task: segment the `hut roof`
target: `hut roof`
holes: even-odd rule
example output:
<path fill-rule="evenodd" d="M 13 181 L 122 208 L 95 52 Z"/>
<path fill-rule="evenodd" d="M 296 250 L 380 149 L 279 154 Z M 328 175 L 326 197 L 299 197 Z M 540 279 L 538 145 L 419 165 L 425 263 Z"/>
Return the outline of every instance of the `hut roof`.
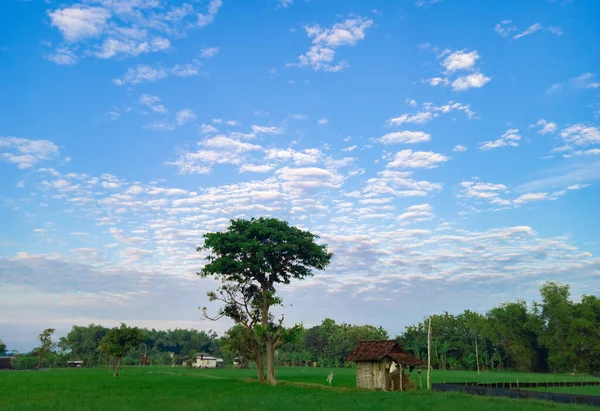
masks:
<path fill-rule="evenodd" d="M 354 362 L 363 361 L 380 361 L 386 357 L 388 357 L 399 363 L 410 365 L 419 365 L 424 363 L 422 361 L 409 355 L 396 340 L 389 340 L 387 341 L 361 341 L 352 352 L 348 356 L 345 360 Z"/>

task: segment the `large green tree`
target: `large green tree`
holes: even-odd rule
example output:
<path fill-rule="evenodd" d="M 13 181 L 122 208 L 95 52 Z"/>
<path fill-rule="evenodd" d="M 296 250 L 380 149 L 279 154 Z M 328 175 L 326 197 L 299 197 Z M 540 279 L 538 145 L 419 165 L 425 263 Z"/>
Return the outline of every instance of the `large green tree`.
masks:
<path fill-rule="evenodd" d="M 3 353 L 5 352 L 7 347 L 5 343 L 0 339 L 0 353 L 4 354 Z"/>
<path fill-rule="evenodd" d="M 144 342 L 144 334 L 138 327 L 127 327 L 125 323 L 121 323 L 120 327 L 116 327 L 109 330 L 105 337 L 101 339 L 99 348 L 102 353 L 108 356 L 116 358 L 117 362 L 116 363 L 114 376 L 118 376 L 122 358 L 129 353 L 130 350 Z"/>
<path fill-rule="evenodd" d="M 255 339 L 264 345 L 267 359 L 267 383 L 276 384 L 275 371 L 275 349 L 284 342 L 285 329 L 283 325 L 283 316 L 275 322 L 270 310 L 273 306 L 282 305 L 282 300 L 277 294 L 277 286 L 281 284 L 289 284 L 292 279 L 301 279 L 313 275 L 313 269 L 322 270 L 330 263 L 332 256 L 325 245 L 319 245 L 316 241 L 319 237 L 309 232 L 290 226 L 287 222 L 272 218 L 262 218 L 248 220 L 240 219 L 232 220 L 226 232 L 208 233 L 204 235 L 204 245 L 196 250 L 208 252 L 207 263 L 198 274 L 203 278 L 214 277 L 226 288 L 241 286 L 234 295 L 243 295 L 243 301 L 225 303 L 228 308 L 238 307 L 231 312 L 226 311 L 222 313 L 237 322 L 244 302 L 250 302 L 249 312 L 260 316 L 260 320 L 252 329 Z"/>

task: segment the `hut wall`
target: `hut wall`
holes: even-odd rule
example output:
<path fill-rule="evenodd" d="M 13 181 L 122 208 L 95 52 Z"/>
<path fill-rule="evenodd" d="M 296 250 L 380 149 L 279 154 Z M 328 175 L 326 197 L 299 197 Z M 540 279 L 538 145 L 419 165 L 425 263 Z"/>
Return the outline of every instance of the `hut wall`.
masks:
<path fill-rule="evenodd" d="M 380 390 L 386 390 L 389 384 L 388 381 L 386 366 L 385 362 L 363 361 L 358 361 L 356 369 L 356 376 L 357 388 Z"/>
<path fill-rule="evenodd" d="M 356 378 L 357 388 L 372 389 L 374 388 L 373 383 L 373 362 L 367 361 L 361 361 L 356 363 Z"/>

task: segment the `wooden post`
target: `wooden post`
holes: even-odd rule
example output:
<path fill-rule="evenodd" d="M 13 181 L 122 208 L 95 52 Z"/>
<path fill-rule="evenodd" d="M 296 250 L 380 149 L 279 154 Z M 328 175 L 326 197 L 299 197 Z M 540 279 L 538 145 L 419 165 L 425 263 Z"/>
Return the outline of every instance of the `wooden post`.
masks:
<path fill-rule="evenodd" d="M 422 369 L 419 368 L 418 372 L 419 376 L 420 389 L 422 390 Z"/>
<path fill-rule="evenodd" d="M 476 357 L 477 368 L 477 372 L 478 376 L 480 375 L 479 358 L 478 354 L 478 350 L 477 335 L 475 338 Z"/>
<path fill-rule="evenodd" d="M 404 366 L 401 362 L 399 365 L 400 384 L 400 390 L 402 393 L 403 389 L 403 374 Z"/>
<path fill-rule="evenodd" d="M 428 335 L 428 363 L 427 361 L 428 366 L 427 373 L 427 390 L 431 389 L 430 383 L 431 357 L 431 317 L 429 318 Z"/>

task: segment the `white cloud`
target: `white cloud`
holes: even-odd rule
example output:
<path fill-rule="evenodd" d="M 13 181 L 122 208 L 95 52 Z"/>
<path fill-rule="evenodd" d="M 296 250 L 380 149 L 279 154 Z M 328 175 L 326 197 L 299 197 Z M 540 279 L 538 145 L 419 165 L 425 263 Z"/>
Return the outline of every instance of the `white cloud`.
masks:
<path fill-rule="evenodd" d="M 163 120 L 156 120 L 144 126 L 145 129 L 152 131 L 172 131 L 176 128 L 175 124 L 169 121 Z"/>
<path fill-rule="evenodd" d="M 49 13 L 52 26 L 57 28 L 61 31 L 68 42 L 76 42 L 91 37 L 98 37 L 106 27 L 108 19 L 112 16 L 110 12 L 104 8 L 100 7 L 90 7 L 83 5 L 77 4 L 71 7 L 64 7 Z"/>
<path fill-rule="evenodd" d="M 118 85 L 133 84 L 138 84 L 144 81 L 148 81 L 153 82 L 160 79 L 166 78 L 168 74 L 162 67 L 154 68 L 150 66 L 146 65 L 139 65 L 134 68 L 129 68 L 122 78 L 118 79 L 114 79 L 113 82 Z"/>
<path fill-rule="evenodd" d="M 420 111 L 415 114 L 404 114 L 398 117 L 388 119 L 385 125 L 394 126 L 400 126 L 405 123 L 424 124 L 435 118 L 439 117 L 442 114 L 447 114 L 456 111 L 462 111 L 466 114 L 467 118 L 472 119 L 476 118 L 475 112 L 471 110 L 469 104 L 464 104 L 452 101 L 447 102 L 449 103 L 439 106 L 437 106 L 430 102 L 426 102 L 422 104 L 422 111 Z M 413 99 L 409 105 L 414 106 L 418 105 Z"/>
<path fill-rule="evenodd" d="M 446 57 L 439 63 L 444 69 L 441 73 L 445 77 L 435 77 L 421 81 L 432 86 L 452 86 L 453 91 L 463 91 L 472 88 L 481 88 L 491 81 L 491 78 L 482 74 L 479 70 L 475 68 L 477 62 L 480 58 L 479 54 L 476 50 L 472 51 L 468 51 L 464 49 L 452 52 L 446 48 L 442 53 L 438 54 L 438 58 Z M 472 73 L 460 76 L 453 79 L 451 77 L 456 75 L 460 72 L 471 71 Z"/>
<path fill-rule="evenodd" d="M 542 192 L 538 193 L 533 193 L 523 194 L 513 201 L 514 204 L 518 206 L 527 203 L 535 201 L 540 201 L 545 200 L 549 197 L 548 193 Z"/>
<path fill-rule="evenodd" d="M 596 148 L 595 149 L 581 150 L 574 151 L 568 154 L 564 154 L 563 157 L 567 158 L 574 157 L 585 156 L 600 155 L 600 149 Z"/>
<path fill-rule="evenodd" d="M 520 141 L 522 137 L 518 134 L 520 130 L 516 129 L 508 129 L 499 139 L 492 141 L 487 141 L 479 144 L 478 149 L 485 151 L 508 146 L 514 147 L 518 147 L 519 145 L 518 141 Z"/>
<path fill-rule="evenodd" d="M 209 134 L 218 132 L 218 129 L 215 127 L 209 124 L 209 125 L 203 123 L 199 128 L 199 132 L 202 134 Z"/>
<path fill-rule="evenodd" d="M 148 107 L 155 112 L 164 114 L 168 111 L 164 105 L 160 104 L 161 98 L 147 94 L 143 94 L 139 100 L 140 103 Z"/>
<path fill-rule="evenodd" d="M 566 88 L 569 89 L 595 89 L 600 88 L 600 83 L 594 80 L 596 74 L 587 72 L 589 73 L 584 73 L 579 76 L 571 78 L 567 81 L 562 83 L 556 83 L 551 86 L 546 92 L 548 94 L 554 94 L 559 92 Z"/>
<path fill-rule="evenodd" d="M 440 86 L 440 85 L 444 86 L 448 86 L 450 83 L 450 82 L 447 78 L 435 77 L 436 78 L 426 79 L 428 80 L 423 80 L 424 82 L 429 84 L 432 86 Z"/>
<path fill-rule="evenodd" d="M 319 125 L 324 125 L 328 124 L 329 120 L 326 118 L 322 118 L 317 121 L 318 126 Z"/>
<path fill-rule="evenodd" d="M 399 168 L 435 168 L 451 159 L 450 158 L 441 154 L 433 152 L 415 151 L 409 149 L 399 151 L 395 156 L 394 160 L 388 163 L 388 167 Z"/>
<path fill-rule="evenodd" d="M 600 144 L 600 130 L 596 127 L 580 123 L 578 123 L 561 130 L 560 136 L 566 141 L 573 144 L 582 146 L 594 144 Z"/>
<path fill-rule="evenodd" d="M 341 46 L 354 46 L 359 41 L 365 39 L 365 30 L 373 25 L 373 21 L 362 17 L 357 17 L 348 19 L 340 23 L 335 23 L 332 28 L 322 28 L 318 25 L 308 26 L 304 27 L 308 36 L 313 38 L 313 46 L 304 54 L 299 57 L 299 63 L 291 63 L 287 66 L 308 66 L 312 68 L 316 71 L 321 71 L 338 72 L 349 65 L 344 61 L 334 62 L 337 48 Z"/>
<path fill-rule="evenodd" d="M 60 47 L 53 53 L 45 56 L 46 59 L 55 63 L 59 65 L 73 65 L 77 63 L 79 59 L 73 51 L 65 47 Z"/>
<path fill-rule="evenodd" d="M 274 173 L 282 180 L 286 181 L 290 188 L 295 188 L 308 189 L 321 187 L 338 188 L 343 184 L 343 177 L 332 171 L 316 167 L 294 168 L 284 167 Z"/>
<path fill-rule="evenodd" d="M 495 26 L 494 30 L 499 34 L 504 37 L 508 36 L 510 34 L 518 29 L 516 26 L 512 25 L 512 20 L 507 20 L 502 21 Z"/>
<path fill-rule="evenodd" d="M 262 173 L 266 173 L 272 170 L 274 166 L 270 165 L 262 165 L 244 164 L 239 168 L 239 172 L 242 173 L 247 172 Z"/>
<path fill-rule="evenodd" d="M 293 0 L 277 0 L 278 4 L 277 8 L 288 8 L 293 2 Z"/>
<path fill-rule="evenodd" d="M 570 79 L 569 82 L 570 85 L 575 88 L 591 88 L 593 89 L 600 88 L 600 83 L 595 81 L 594 82 L 595 74 L 593 73 L 585 73 L 581 75 Z"/>
<path fill-rule="evenodd" d="M 404 114 L 398 117 L 394 118 L 390 118 L 387 122 L 387 124 L 396 126 L 400 126 L 404 123 L 410 123 L 423 124 L 427 122 L 433 118 L 432 113 L 428 112 L 421 112 L 414 114 Z"/>
<path fill-rule="evenodd" d="M 454 52 L 450 54 L 443 60 L 441 64 L 447 71 L 451 73 L 460 70 L 468 70 L 473 68 L 480 57 L 477 51 L 468 52 L 465 50 L 460 50 Z"/>
<path fill-rule="evenodd" d="M 459 77 L 452 82 L 452 87 L 454 91 L 464 91 L 470 88 L 480 88 L 484 86 L 491 81 L 491 78 L 484 75 L 478 72 L 479 73 L 473 73 L 463 77 Z"/>
<path fill-rule="evenodd" d="M 415 2 L 415 6 L 418 7 L 428 6 L 433 4 L 441 2 L 443 0 L 416 0 Z"/>
<path fill-rule="evenodd" d="M 211 138 L 200 143 L 199 144 L 203 146 L 215 149 L 219 149 L 223 150 L 240 152 L 256 150 L 260 150 L 263 148 L 261 146 L 248 143 L 241 142 L 237 140 L 232 139 L 228 137 L 219 135 Z"/>
<path fill-rule="evenodd" d="M 284 130 L 281 128 L 273 126 L 264 126 L 252 125 L 252 129 L 253 133 L 258 134 L 273 134 L 271 135 L 283 134 Z"/>
<path fill-rule="evenodd" d="M 189 77 L 199 75 L 201 74 L 199 67 L 202 65 L 196 61 L 192 63 L 187 63 L 183 65 L 175 65 L 170 71 L 171 74 L 180 77 Z"/>
<path fill-rule="evenodd" d="M 399 197 L 418 197 L 431 195 L 442 190 L 444 184 L 438 183 L 434 183 L 427 181 L 417 181 L 411 178 L 412 172 L 405 172 L 386 170 L 377 173 L 377 177 L 368 179 L 365 187 L 363 191 L 366 196 L 370 198 L 383 195 L 391 195 Z"/>
<path fill-rule="evenodd" d="M 524 31 L 521 33 L 514 36 L 512 38 L 516 40 L 520 38 L 534 33 L 540 30 L 544 27 L 539 23 L 534 23 Z"/>
<path fill-rule="evenodd" d="M 544 30 L 553 34 L 557 35 L 561 35 L 564 33 L 560 27 L 551 26 L 544 29 L 543 25 L 539 23 L 534 23 L 522 32 L 513 36 L 512 39 L 516 40 L 522 37 Z M 511 20 L 504 20 L 497 24 L 494 29 L 497 33 L 504 37 L 506 37 L 519 30 L 517 26 L 513 25 Z"/>
<path fill-rule="evenodd" d="M 59 149 L 53 142 L 46 140 L 35 140 L 13 137 L 0 137 L 0 158 L 7 162 L 16 164 L 19 169 L 27 169 L 36 166 L 40 161 L 51 160 L 59 157 Z"/>
<path fill-rule="evenodd" d="M 415 205 L 407 208 L 405 213 L 401 214 L 398 218 L 402 225 L 406 225 L 420 222 L 432 220 L 434 218 L 433 207 L 429 204 L 425 204 Z"/>
<path fill-rule="evenodd" d="M 548 134 L 552 134 L 556 132 L 558 127 L 556 123 L 552 122 L 548 122 L 544 119 L 543 118 L 534 124 L 529 127 L 534 128 L 538 128 L 538 133 L 543 135 Z"/>
<path fill-rule="evenodd" d="M 502 205 L 507 205 L 511 202 L 500 198 L 501 193 L 507 192 L 507 187 L 502 184 L 496 184 L 477 181 L 464 181 L 458 185 L 464 190 L 457 197 L 473 198 L 479 200 L 483 200 Z"/>
<path fill-rule="evenodd" d="M 202 65 L 198 62 L 181 65 L 176 65 L 169 69 L 165 69 L 159 65 L 155 66 L 143 65 L 139 65 L 134 68 L 128 68 L 125 74 L 120 78 L 113 79 L 113 83 L 120 86 L 125 85 L 135 85 L 144 82 L 154 82 L 166 78 L 171 75 L 174 75 L 180 77 L 186 77 L 195 76 L 200 74 L 199 67 Z"/>
<path fill-rule="evenodd" d="M 431 139 L 431 135 L 427 133 L 419 131 L 402 131 L 398 132 L 394 132 L 386 134 L 379 139 L 380 142 L 384 144 L 396 144 L 401 143 L 408 144 L 412 144 L 424 142 L 429 142 Z"/>
<path fill-rule="evenodd" d="M 196 115 L 193 110 L 189 109 L 185 109 L 178 111 L 176 114 L 176 121 L 179 126 L 181 126 L 195 119 Z"/>
<path fill-rule="evenodd" d="M 453 149 L 452 151 L 455 152 L 464 152 L 468 150 L 468 148 L 464 146 L 460 145 L 456 145 Z"/>
<path fill-rule="evenodd" d="M 45 58 L 58 64 L 74 64 L 82 57 L 93 57 L 108 59 L 119 56 L 133 56 L 170 49 L 171 44 L 169 38 L 173 36 L 184 36 L 187 31 L 196 27 L 202 27 L 212 22 L 222 3 L 221 0 L 211 0 L 205 14 L 195 11 L 196 4 L 169 5 L 157 0 L 125 0 L 121 1 L 105 0 L 87 0 L 68 6 L 63 6 L 48 13 L 52 26 L 57 28 L 62 34 L 65 41 L 57 45 L 56 51 Z M 82 3 L 94 3 L 98 5 L 93 7 Z M 207 6 L 203 4 L 197 8 L 203 8 Z"/>
<path fill-rule="evenodd" d="M 205 48 L 201 50 L 200 56 L 204 58 L 210 58 L 215 56 L 220 50 L 218 47 L 211 47 L 209 48 Z"/>
<path fill-rule="evenodd" d="M 260 109 L 254 109 L 253 111 L 253 115 L 258 116 L 266 116 L 270 114 L 270 113 L 264 110 Z"/>
<path fill-rule="evenodd" d="M 355 149 L 359 147 L 355 145 L 351 146 L 341 149 L 342 152 L 351 152 L 355 150 Z"/>

